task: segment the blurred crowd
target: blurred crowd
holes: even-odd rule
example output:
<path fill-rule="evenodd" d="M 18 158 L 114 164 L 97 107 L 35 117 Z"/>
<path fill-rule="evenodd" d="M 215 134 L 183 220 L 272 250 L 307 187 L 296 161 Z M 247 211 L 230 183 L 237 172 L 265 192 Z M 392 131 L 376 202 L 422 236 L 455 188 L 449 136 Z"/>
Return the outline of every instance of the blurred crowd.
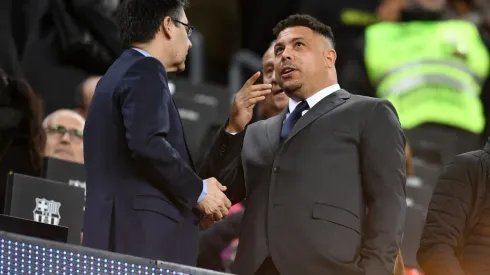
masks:
<path fill-rule="evenodd" d="M 193 0 L 187 14 L 190 21 L 204 38 L 203 57 L 205 61 L 204 82 L 224 86 L 229 85 L 228 74 L 230 61 L 237 51 L 249 51 L 261 61 L 262 83 L 273 83 L 273 54 L 270 48 L 273 26 L 288 15 L 298 13 L 311 15 L 332 27 L 336 42 L 337 60 L 336 67 L 341 87 L 352 93 L 391 99 L 396 108 L 408 139 L 407 156 L 407 171 L 414 176 L 423 177 L 415 167 L 436 167 L 434 174 L 439 172 L 459 154 L 483 148 L 489 134 L 490 83 L 488 79 L 490 68 L 490 0 L 346 0 L 342 1 L 294 0 Z M 53 157 L 83 164 L 83 131 L 85 119 L 97 82 L 123 50 L 113 18 L 114 12 L 119 4 L 119 0 L 0 0 L 0 132 L 0 211 L 4 206 L 5 179 L 9 171 L 34 176 L 40 176 L 43 157 Z M 240 204 L 234 206 L 228 218 L 202 233 L 199 263 L 202 267 L 226 272 L 233 260 L 244 206 Z M 283 93 L 273 90 L 266 100 L 256 106 L 256 120 L 272 117 L 286 107 L 289 98 Z M 408 260 L 406 272 L 418 272 L 416 260 Z M 244 66 L 243 75 L 250 75 L 255 69 Z M 419 203 L 425 205 L 421 213 L 427 214 L 429 199 Z M 415 251 L 406 251 L 406 258 L 416 259 Z M 430 193 L 436 187 L 436 181 L 428 183 Z M 405 254 L 402 248 L 398 263 L 402 265 Z M 201 136 L 202 144 L 206 144 L 208 136 Z"/>

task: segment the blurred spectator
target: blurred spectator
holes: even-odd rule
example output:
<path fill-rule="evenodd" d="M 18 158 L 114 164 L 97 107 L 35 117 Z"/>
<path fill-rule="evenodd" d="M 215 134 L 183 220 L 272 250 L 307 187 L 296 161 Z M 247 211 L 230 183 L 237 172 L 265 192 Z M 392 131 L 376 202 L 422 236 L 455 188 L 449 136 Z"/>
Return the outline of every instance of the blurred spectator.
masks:
<path fill-rule="evenodd" d="M 27 83 L 21 80 L 9 77 L 4 71 L 0 70 L 0 210 L 2 214 L 3 212 L 7 174 L 11 171 L 17 173 L 33 176 L 41 176 L 42 159 L 46 138 L 45 133 L 42 127 L 42 121 L 43 113 L 41 100 L 35 94 Z"/>
<path fill-rule="evenodd" d="M 274 60 L 273 43 L 269 48 L 263 56 L 262 61 L 262 80 L 264 84 L 272 84 L 272 92 L 265 96 L 265 100 L 262 101 L 257 104 L 257 113 L 259 120 L 266 119 L 274 116 L 279 114 L 287 105 L 289 101 L 289 97 L 285 94 L 279 86 L 275 78 L 274 67 Z"/>
<path fill-rule="evenodd" d="M 61 109 L 47 116 L 43 122 L 43 126 L 47 133 L 47 140 L 45 150 L 45 155 L 48 157 L 52 157 L 78 163 L 84 163 L 83 154 L 83 131 L 85 120 L 82 116 L 74 111 L 66 109 Z"/>
<path fill-rule="evenodd" d="M 97 83 L 101 78 L 101 76 L 91 76 L 83 81 L 77 88 L 76 91 L 76 100 L 78 107 L 74 109 L 82 116 L 85 118 L 89 107 L 93 97 Z"/>
<path fill-rule="evenodd" d="M 56 110 L 66 108 L 71 109 L 76 107 L 75 96 L 76 86 L 90 75 L 102 75 L 119 55 L 122 51 L 122 46 L 120 42 L 117 27 L 113 21 L 111 8 L 105 6 L 101 0 L 31 0 L 26 9 L 27 27 L 26 42 L 21 60 L 22 69 L 26 77 L 36 92 L 41 95 L 45 103 L 45 109 L 48 114 Z"/>
<path fill-rule="evenodd" d="M 431 200 L 417 258 L 419 265 L 427 275 L 451 275 L 490 274 L 490 191 L 490 140 L 482 149 L 458 155 L 444 169 L 440 177 Z"/>
<path fill-rule="evenodd" d="M 2 0 L 0 3 L 0 35 L 1 39 L 0 48 L 0 66 L 8 75 L 16 77 L 22 77 L 22 70 L 19 61 L 19 53 L 15 42 L 13 26 L 14 20 L 14 9 L 12 0 Z M 16 5 L 17 4 L 25 2 L 25 0 L 15 0 Z"/>
<path fill-rule="evenodd" d="M 346 65 L 340 84 L 353 93 L 385 98 L 391 101 L 397 110 L 401 123 L 412 146 L 413 154 L 428 159 L 436 158 L 438 163 L 447 163 L 457 154 L 479 148 L 483 142 L 490 115 L 490 83 L 488 79 L 490 60 L 487 43 L 473 24 L 465 20 L 442 20 L 447 7 L 446 0 L 385 0 L 394 15 L 392 19 L 400 18 L 401 22 L 381 22 L 368 27 Z M 435 152 L 429 156 L 428 151 Z"/>
<path fill-rule="evenodd" d="M 271 94 L 266 95 L 266 99 L 256 104 L 254 116 L 252 122 L 259 120 L 266 119 L 280 113 L 285 106 L 287 106 L 289 99 L 282 91 L 276 82 L 273 69 L 274 63 L 273 65 L 274 59 L 273 51 L 270 41 L 269 44 L 269 48 L 264 55 L 262 59 L 262 79 L 263 83 L 273 85 Z M 220 124 L 213 124 L 205 135 L 201 143 L 199 156 L 196 160 L 196 167 L 198 167 L 202 164 L 204 156 L 212 142 L 217 130 L 223 126 Z"/>

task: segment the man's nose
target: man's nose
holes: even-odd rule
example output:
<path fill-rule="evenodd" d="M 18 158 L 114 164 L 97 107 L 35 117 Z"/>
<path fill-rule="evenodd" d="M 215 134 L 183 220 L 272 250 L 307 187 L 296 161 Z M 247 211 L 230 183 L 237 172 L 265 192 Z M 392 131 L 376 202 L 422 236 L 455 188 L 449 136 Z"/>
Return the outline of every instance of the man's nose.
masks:
<path fill-rule="evenodd" d="M 293 58 L 293 53 L 291 48 L 289 47 L 285 47 L 281 56 L 283 60 L 292 60 Z"/>
<path fill-rule="evenodd" d="M 274 86 L 275 85 L 277 85 L 276 76 L 276 71 L 274 70 L 271 75 L 270 84 Z"/>
<path fill-rule="evenodd" d="M 66 143 L 70 143 L 71 141 L 71 137 L 69 133 L 65 133 L 63 134 L 62 134 L 61 138 L 61 142 Z"/>

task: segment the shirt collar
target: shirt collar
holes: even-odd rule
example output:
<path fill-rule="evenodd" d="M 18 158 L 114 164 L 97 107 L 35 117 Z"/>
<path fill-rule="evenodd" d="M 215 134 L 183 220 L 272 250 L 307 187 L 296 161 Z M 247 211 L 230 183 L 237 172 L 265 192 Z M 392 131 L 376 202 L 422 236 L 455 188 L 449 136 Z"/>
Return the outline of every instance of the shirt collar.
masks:
<path fill-rule="evenodd" d="M 330 86 L 329 86 L 319 91 L 308 98 L 306 100 L 309 106 L 309 108 L 311 108 L 327 96 L 341 89 L 339 84 L 335 84 Z M 289 109 L 289 113 L 293 112 L 296 107 L 296 106 L 300 103 L 296 101 L 290 97 L 288 105 Z"/>
<path fill-rule="evenodd" d="M 141 49 L 137 48 L 133 48 L 135 47 L 131 48 L 137 51 L 146 57 L 152 57 L 150 56 L 152 55 L 147 52 Z"/>

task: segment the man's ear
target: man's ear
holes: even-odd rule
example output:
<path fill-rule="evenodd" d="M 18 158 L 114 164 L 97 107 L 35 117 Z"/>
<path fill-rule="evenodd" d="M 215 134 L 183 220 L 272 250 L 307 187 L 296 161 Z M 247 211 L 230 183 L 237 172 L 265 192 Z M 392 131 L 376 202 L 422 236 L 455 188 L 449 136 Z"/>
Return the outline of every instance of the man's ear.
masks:
<path fill-rule="evenodd" d="M 170 39 L 173 37 L 175 25 L 174 24 L 169 16 L 166 16 L 162 22 L 160 26 L 160 29 L 165 36 L 169 39 Z"/>
<path fill-rule="evenodd" d="M 326 67 L 331 68 L 335 66 L 336 58 L 337 57 L 336 52 L 335 50 L 330 48 L 326 48 L 323 53 L 324 61 Z"/>

